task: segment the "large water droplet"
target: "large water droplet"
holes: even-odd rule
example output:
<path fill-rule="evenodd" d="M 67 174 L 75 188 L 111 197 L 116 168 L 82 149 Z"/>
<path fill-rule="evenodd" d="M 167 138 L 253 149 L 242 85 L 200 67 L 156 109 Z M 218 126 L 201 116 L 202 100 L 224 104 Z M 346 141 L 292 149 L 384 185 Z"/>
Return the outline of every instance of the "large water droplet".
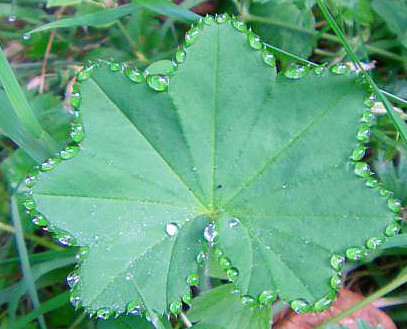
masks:
<path fill-rule="evenodd" d="M 124 74 L 132 81 L 136 83 L 140 83 L 144 81 L 145 78 L 143 72 L 142 72 L 136 68 L 127 68 L 124 70 Z"/>
<path fill-rule="evenodd" d="M 318 76 L 322 76 L 326 71 L 326 67 L 322 65 L 320 65 L 313 68 L 313 70 L 315 75 Z"/>
<path fill-rule="evenodd" d="M 350 67 L 346 64 L 342 63 L 338 63 L 330 68 L 331 72 L 332 72 L 339 75 L 345 74 L 349 72 L 350 71 Z"/>
<path fill-rule="evenodd" d="M 196 273 L 194 272 L 190 274 L 187 278 L 187 284 L 193 286 L 197 286 L 199 283 L 199 275 Z"/>
<path fill-rule="evenodd" d="M 216 242 L 216 237 L 217 239 L 218 234 L 215 223 L 209 223 L 211 224 L 207 225 L 204 231 L 204 236 L 205 240 L 212 244 Z"/>
<path fill-rule="evenodd" d="M 266 50 L 268 49 L 263 49 L 262 52 L 262 58 L 264 63 L 269 66 L 274 68 L 276 65 L 274 54 L 270 52 Z"/>
<path fill-rule="evenodd" d="M 190 305 L 192 301 L 192 296 L 188 293 L 187 293 L 182 296 L 182 300 L 185 304 Z"/>
<path fill-rule="evenodd" d="M 71 137 L 74 142 L 79 143 L 83 140 L 84 134 L 84 130 L 82 125 L 80 124 L 73 124 L 72 126 Z"/>
<path fill-rule="evenodd" d="M 342 287 L 342 283 L 343 281 L 341 277 L 338 275 L 336 274 L 331 278 L 330 283 L 331 288 L 337 291 Z"/>
<path fill-rule="evenodd" d="M 179 48 L 176 52 L 175 57 L 177 63 L 180 64 L 185 62 L 186 58 L 186 52 L 183 48 Z"/>
<path fill-rule="evenodd" d="M 307 301 L 303 299 L 297 299 L 292 301 L 291 300 L 290 306 L 296 313 L 300 313 L 301 314 L 306 313 L 310 308 L 310 303 Z"/>
<path fill-rule="evenodd" d="M 402 204 L 400 200 L 396 198 L 389 198 L 388 201 L 388 205 L 389 209 L 396 213 L 399 213 L 402 209 Z"/>
<path fill-rule="evenodd" d="M 76 254 L 75 259 L 77 262 L 81 262 L 81 261 L 85 260 L 90 251 L 90 248 L 88 247 L 81 247 L 78 253 Z"/>
<path fill-rule="evenodd" d="M 169 85 L 169 79 L 167 76 L 159 75 L 148 75 L 147 78 L 147 83 L 153 90 L 161 92 L 167 90 Z"/>
<path fill-rule="evenodd" d="M 71 95 L 70 102 L 71 106 L 75 109 L 78 109 L 80 106 L 82 99 L 82 97 L 80 93 L 72 93 Z"/>
<path fill-rule="evenodd" d="M 274 292 L 270 291 L 263 291 L 258 297 L 259 303 L 266 306 L 269 305 L 270 305 L 276 300 L 277 296 L 278 295 Z"/>
<path fill-rule="evenodd" d="M 241 298 L 241 303 L 242 303 L 244 307 L 249 307 L 251 308 L 257 306 L 257 303 L 255 299 L 251 296 L 247 295 L 243 295 Z"/>
<path fill-rule="evenodd" d="M 236 268 L 233 267 L 229 268 L 226 272 L 227 278 L 231 281 L 235 281 L 239 276 L 239 272 Z"/>
<path fill-rule="evenodd" d="M 219 258 L 218 261 L 220 268 L 224 270 L 224 271 L 228 270 L 231 266 L 231 262 L 229 258 L 225 257 L 224 258 L 223 256 Z"/>
<path fill-rule="evenodd" d="M 37 181 L 37 175 L 36 173 L 32 173 L 28 175 L 25 180 L 25 184 L 27 188 L 31 188 L 34 187 Z"/>
<path fill-rule="evenodd" d="M 366 178 L 370 176 L 371 172 L 368 164 L 364 162 L 357 162 L 356 164 L 355 162 L 354 173 L 357 175 L 361 177 Z"/>
<path fill-rule="evenodd" d="M 299 79 L 305 76 L 309 73 L 309 68 L 295 64 L 293 64 L 284 69 L 283 74 L 286 77 L 292 79 Z"/>
<path fill-rule="evenodd" d="M 381 245 L 384 243 L 385 239 L 384 237 L 373 237 L 369 238 L 366 244 L 367 248 L 372 249 L 376 249 Z"/>
<path fill-rule="evenodd" d="M 365 184 L 367 184 L 365 185 L 371 188 L 375 188 L 378 187 L 379 184 L 377 179 L 376 179 L 372 177 L 368 177 Z"/>
<path fill-rule="evenodd" d="M 201 33 L 201 30 L 197 27 L 192 27 L 185 35 L 185 43 L 186 47 L 188 47 L 192 45 L 199 37 Z"/>
<path fill-rule="evenodd" d="M 132 301 L 128 303 L 126 308 L 127 314 L 136 315 L 141 315 L 142 313 L 142 309 L 138 302 L 136 301 Z"/>
<path fill-rule="evenodd" d="M 60 151 L 60 155 L 61 159 L 66 160 L 73 158 L 74 156 L 78 154 L 79 150 L 80 150 L 78 146 L 70 146 L 65 149 Z"/>
<path fill-rule="evenodd" d="M 57 237 L 58 241 L 61 245 L 68 246 L 68 245 L 71 246 L 75 245 L 75 240 L 73 236 L 68 234 L 65 232 L 61 232 L 57 234 Z"/>
<path fill-rule="evenodd" d="M 66 280 L 70 288 L 72 288 L 79 282 L 80 278 L 79 274 L 75 272 L 71 272 L 67 277 Z"/>
<path fill-rule="evenodd" d="M 177 234 L 179 229 L 177 224 L 175 223 L 168 223 L 166 226 L 165 231 L 169 236 L 173 236 Z"/>
<path fill-rule="evenodd" d="M 248 36 L 248 40 L 250 47 L 256 50 L 260 50 L 263 46 L 263 44 L 259 36 L 253 33 L 254 32 L 249 32 Z"/>
<path fill-rule="evenodd" d="M 58 161 L 59 160 L 50 158 L 46 162 L 42 163 L 40 169 L 42 170 L 40 171 L 46 172 L 50 171 L 56 168 Z"/>
<path fill-rule="evenodd" d="M 35 212 L 32 221 L 35 225 L 39 226 L 44 227 L 49 225 L 49 223 L 43 216 L 43 215 L 37 212 Z"/>
<path fill-rule="evenodd" d="M 237 20 L 233 20 L 232 22 L 232 26 L 237 30 L 241 32 L 247 32 L 248 30 L 246 23 L 243 21 Z"/>
<path fill-rule="evenodd" d="M 224 14 L 220 14 L 216 15 L 216 19 L 217 23 L 220 23 L 221 24 L 226 22 L 230 20 L 230 16 L 226 13 L 222 13 Z"/>
<path fill-rule="evenodd" d="M 112 310 L 106 309 L 99 309 L 96 313 L 97 318 L 104 320 L 106 320 L 111 317 L 114 313 Z"/>
<path fill-rule="evenodd" d="M 401 229 L 401 226 L 397 223 L 395 222 L 388 225 L 385 230 L 385 235 L 388 237 L 393 237 L 399 233 Z"/>
<path fill-rule="evenodd" d="M 170 304 L 170 312 L 175 315 L 179 314 L 181 312 L 182 308 L 182 303 L 179 301 L 175 301 Z"/>
<path fill-rule="evenodd" d="M 345 257 L 342 256 L 337 254 L 335 254 L 331 257 L 330 261 L 331 265 L 335 270 L 340 271 L 342 268 L 345 261 Z"/>
<path fill-rule="evenodd" d="M 212 25 L 215 21 L 215 18 L 212 16 L 207 14 L 204 19 L 203 22 L 204 24 L 210 26 L 208 25 Z"/>
<path fill-rule="evenodd" d="M 361 260 L 365 255 L 365 253 L 361 248 L 355 247 L 351 248 L 348 248 L 346 251 L 346 257 L 351 260 L 356 261 Z"/>
<path fill-rule="evenodd" d="M 328 295 L 319 300 L 315 302 L 312 308 L 312 311 L 315 312 L 321 312 L 331 307 L 333 303 L 333 300 L 330 295 Z"/>
<path fill-rule="evenodd" d="M 357 138 L 360 142 L 364 143 L 368 141 L 369 141 L 370 133 L 370 129 L 369 125 L 365 124 L 362 124 L 361 128 L 359 129 L 357 134 Z"/>
<path fill-rule="evenodd" d="M 367 149 L 366 147 L 361 145 L 362 146 L 358 146 L 352 153 L 351 158 L 353 161 L 360 161 L 365 155 L 365 153 Z"/>
<path fill-rule="evenodd" d="M 119 71 L 122 67 L 122 65 L 120 63 L 113 61 L 111 63 L 110 61 L 109 67 L 111 71 L 115 72 Z"/>

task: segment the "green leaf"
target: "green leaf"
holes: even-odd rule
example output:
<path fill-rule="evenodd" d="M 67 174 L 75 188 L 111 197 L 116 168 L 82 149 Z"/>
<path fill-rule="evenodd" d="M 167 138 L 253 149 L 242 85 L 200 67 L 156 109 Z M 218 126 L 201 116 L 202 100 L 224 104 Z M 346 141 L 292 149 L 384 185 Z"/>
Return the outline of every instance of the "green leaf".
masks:
<path fill-rule="evenodd" d="M 51 29 L 78 26 L 95 26 L 108 23 L 139 10 L 141 6 L 150 9 L 159 13 L 182 21 L 193 22 L 199 19 L 198 15 L 179 6 L 165 2 L 159 1 L 158 3 L 152 4 L 147 1 L 138 1 L 132 4 L 122 5 L 112 9 L 108 9 L 98 12 L 75 17 L 67 18 L 52 22 L 33 29 L 30 33 L 34 33 Z"/>
<path fill-rule="evenodd" d="M 373 0 L 372 3 L 373 8 L 380 17 L 384 19 L 388 26 L 397 36 L 400 42 L 407 48 L 407 0 Z"/>
<path fill-rule="evenodd" d="M 340 267 L 340 258 L 334 257 L 335 268 L 331 267 L 330 258 L 337 254 L 357 259 L 365 253 L 363 247 L 372 236 L 383 238 L 386 224 L 394 225 L 385 231 L 392 234 L 398 230 L 386 199 L 364 185 L 363 179 L 354 175 L 353 170 L 365 177 L 370 174 L 368 166 L 360 162 L 352 164 L 349 157 L 362 147 L 356 137 L 367 143 L 370 123 L 360 124 L 364 105 L 364 90 L 345 66 L 336 66 L 330 71 L 319 67 L 314 71 L 294 66 L 277 75 L 272 55 L 258 51 L 263 45 L 251 32 L 239 33 L 230 24 L 226 15 L 216 19 L 225 24 L 207 22 L 194 28 L 186 36 L 188 46 L 186 56 L 178 56 L 182 63 L 171 77 L 147 75 L 147 84 L 141 71 L 128 69 L 117 63 L 99 62 L 81 72 L 78 77 L 83 83 L 72 101 L 76 107 L 81 100 L 81 117 L 77 119 L 74 137 L 79 142 L 84 122 L 85 137 L 78 155 L 55 166 L 54 159 L 44 164 L 37 183 L 32 190 L 38 210 L 48 219 L 51 229 L 57 227 L 75 237 L 76 244 L 89 247 L 78 273 L 79 279 L 74 288 L 74 301 L 91 310 L 98 310 L 104 316 L 109 308 L 122 313 L 133 299 L 149 311 L 162 312 L 189 290 L 184 281 L 196 267 L 194 260 L 201 248 L 202 229 L 207 225 L 204 238 L 215 243 L 216 227 L 220 246 L 240 273 L 236 283 L 244 293 L 256 297 L 265 291 L 274 292 L 300 310 L 309 309 L 305 299 L 317 310 L 330 304 L 324 297 L 333 295 L 329 283 Z M 73 239 L 61 232 L 62 242 L 73 244 Z M 221 267 L 228 268 L 230 261 L 220 258 Z M 397 211 L 395 200 L 389 199 L 389 205 Z M 242 25 L 234 21 L 233 25 L 242 30 Z M 193 276 L 188 283 L 197 284 Z"/>
<path fill-rule="evenodd" d="M 216 326 L 216 328 L 229 329 L 269 329 L 272 317 L 272 310 L 270 307 L 258 308 L 251 307 L 242 303 L 242 298 L 240 292 L 236 290 L 232 284 L 226 284 L 205 292 L 198 297 L 193 299 L 191 309 L 187 314 L 188 318 L 194 322 L 198 322 L 202 328 Z"/>
<path fill-rule="evenodd" d="M 64 6 L 79 4 L 83 1 L 81 0 L 48 0 L 47 3 L 47 7 Z"/>
<path fill-rule="evenodd" d="M 276 2 L 272 1 L 264 4 L 256 4 L 252 5 L 250 10 L 252 14 L 257 15 L 268 21 L 266 22 L 252 22 L 253 30 L 263 38 L 266 42 L 299 56 L 307 58 L 311 55 L 313 46 L 316 38 L 313 34 L 315 22 L 312 10 L 306 7 L 301 8 L 293 1 Z"/>

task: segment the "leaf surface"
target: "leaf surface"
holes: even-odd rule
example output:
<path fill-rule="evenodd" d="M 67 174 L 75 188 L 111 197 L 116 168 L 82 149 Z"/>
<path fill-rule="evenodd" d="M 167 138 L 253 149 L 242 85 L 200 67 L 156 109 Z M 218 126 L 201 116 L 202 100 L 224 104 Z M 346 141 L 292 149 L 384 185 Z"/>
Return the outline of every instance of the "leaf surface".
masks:
<path fill-rule="evenodd" d="M 148 83 L 135 83 L 122 73 L 116 63 L 96 65 L 90 77 L 82 85 L 81 119 L 84 123 L 85 137 L 79 153 L 71 160 L 61 162 L 55 170 L 42 174 L 33 191 L 38 210 L 48 218 L 50 225 L 71 233 L 79 245 L 88 246 L 89 251 L 79 270 L 80 279 L 74 286 L 75 300 L 91 310 L 113 309 L 122 313 L 133 300 L 139 301 L 141 307 L 161 312 L 189 290 L 184 280 L 196 267 L 194 261 L 201 248 L 203 228 L 213 220 L 219 232 L 219 244 L 240 274 L 236 282 L 245 294 L 256 296 L 266 290 L 277 291 L 283 300 L 307 299 L 311 304 L 332 291 L 328 282 L 336 272 L 330 265 L 330 257 L 351 247 L 364 245 L 371 236 L 381 235 L 393 218 L 386 201 L 375 190 L 365 187 L 362 179 L 355 176 L 348 156 L 359 143 L 356 139 L 363 107 L 364 92 L 352 75 L 332 73 L 326 70 L 316 73 L 299 68 L 279 74 L 263 62 L 264 55 L 250 47 L 247 33 L 237 33 L 229 22 L 193 28 L 187 36 L 187 40 L 202 34 L 187 50 L 186 59 L 169 78 L 154 76 L 147 77 Z M 169 82 L 168 91 L 158 92 L 151 87 L 157 88 L 156 77 Z M 249 34 L 250 43 L 259 49 L 256 39 Z"/>

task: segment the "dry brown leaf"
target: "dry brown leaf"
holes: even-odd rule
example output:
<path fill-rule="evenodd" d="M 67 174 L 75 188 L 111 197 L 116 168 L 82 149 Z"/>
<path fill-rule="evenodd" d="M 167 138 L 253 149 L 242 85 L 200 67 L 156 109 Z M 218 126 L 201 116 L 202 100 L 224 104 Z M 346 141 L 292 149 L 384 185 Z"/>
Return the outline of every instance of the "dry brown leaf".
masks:
<path fill-rule="evenodd" d="M 334 316 L 342 312 L 350 307 L 354 304 L 364 299 L 362 295 L 343 288 L 340 292 L 339 296 L 332 307 L 324 312 L 318 313 L 297 314 L 291 311 L 281 320 L 276 323 L 273 329 L 311 329 L 325 322 L 326 322 Z M 384 329 L 397 329 L 394 323 L 386 313 L 371 305 L 367 305 L 367 306 L 339 322 L 339 324 L 346 325 L 353 329 L 357 329 L 357 323 L 358 319 L 362 319 L 367 323 L 371 325 L 382 325 Z"/>

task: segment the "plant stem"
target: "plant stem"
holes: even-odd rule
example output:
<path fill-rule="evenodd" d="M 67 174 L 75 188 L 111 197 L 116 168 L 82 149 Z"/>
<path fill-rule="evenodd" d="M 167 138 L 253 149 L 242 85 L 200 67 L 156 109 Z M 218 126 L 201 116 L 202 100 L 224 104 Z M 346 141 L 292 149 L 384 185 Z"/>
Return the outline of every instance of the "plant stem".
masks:
<path fill-rule="evenodd" d="M 390 292 L 394 290 L 407 282 L 407 267 L 401 271 L 398 277 L 388 284 L 377 291 L 365 299 L 355 304 L 341 313 L 331 319 L 327 322 L 320 325 L 313 329 L 323 329 L 332 324 L 336 323 L 352 314 L 378 299 Z"/>
<path fill-rule="evenodd" d="M 40 304 L 31 269 L 29 261 L 28 254 L 25 243 L 24 239 L 24 235 L 22 227 L 21 220 L 18 210 L 18 205 L 16 196 L 12 194 L 11 199 L 11 216 L 15 230 L 15 232 L 17 247 L 19 253 L 22 271 L 34 308 L 37 309 L 40 307 Z M 47 329 L 47 327 L 43 315 L 39 315 L 38 319 L 41 329 Z"/>

